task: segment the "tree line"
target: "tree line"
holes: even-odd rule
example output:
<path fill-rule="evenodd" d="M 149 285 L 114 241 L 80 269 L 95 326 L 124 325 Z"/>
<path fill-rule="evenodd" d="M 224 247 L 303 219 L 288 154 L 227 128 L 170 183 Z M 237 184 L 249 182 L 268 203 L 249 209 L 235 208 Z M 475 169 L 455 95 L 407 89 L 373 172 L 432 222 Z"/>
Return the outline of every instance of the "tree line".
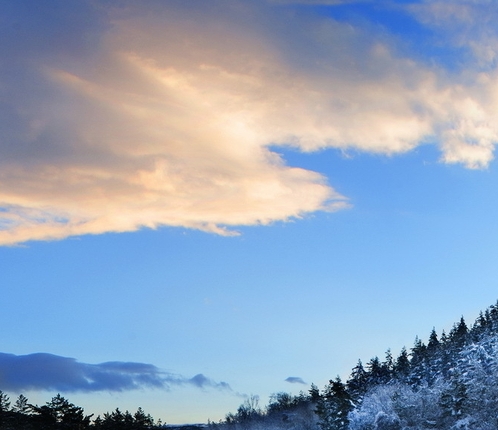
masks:
<path fill-rule="evenodd" d="M 88 429 L 101 430 L 140 430 L 160 428 L 164 425 L 159 420 L 156 424 L 152 417 L 140 408 L 133 414 L 128 411 L 121 412 L 118 408 L 111 412 L 100 415 L 93 419 L 93 414 L 86 415 L 83 408 L 75 405 L 59 394 L 53 397 L 49 402 L 41 406 L 30 404 L 27 397 L 21 394 L 12 405 L 8 395 L 0 390 L 0 430 L 84 430 Z"/>
<path fill-rule="evenodd" d="M 345 382 L 339 377 L 332 379 L 321 391 L 313 384 L 308 393 L 295 396 L 283 393 L 278 393 L 266 408 L 258 408 L 253 400 L 244 402 L 235 413 L 228 414 L 224 420 L 214 426 L 235 429 L 269 429 L 364 430 L 421 430 L 430 429 L 453 430 L 498 430 L 498 302 L 479 314 L 475 322 L 469 327 L 462 316 L 447 334 L 443 331 L 440 336 L 433 328 L 426 344 L 417 336 L 411 349 L 402 348 L 400 354 L 395 358 L 389 349 L 382 360 L 375 356 L 364 365 L 360 359 L 353 368 L 350 376 Z"/>
<path fill-rule="evenodd" d="M 218 423 L 207 422 L 211 430 L 422 430 L 430 429 L 451 430 L 498 430 L 498 303 L 481 312 L 470 328 L 462 316 L 447 334 L 443 331 L 440 336 L 433 328 L 426 344 L 417 336 L 411 349 L 402 348 L 397 358 L 388 349 L 383 360 L 373 356 L 365 365 L 359 359 L 345 382 L 339 376 L 332 380 L 321 390 L 313 383 L 309 391 L 295 395 L 284 393 L 273 393 L 267 406 L 260 408 L 258 396 L 249 396 L 234 413 L 229 413 Z M 86 415 L 83 409 L 58 394 L 43 406 L 32 405 L 22 393 L 13 404 L 5 393 L 0 390 L 0 430 L 122 430 L 141 430 L 165 427 L 163 423 L 157 422 L 140 408 L 134 413 L 117 409 L 101 416 Z"/>

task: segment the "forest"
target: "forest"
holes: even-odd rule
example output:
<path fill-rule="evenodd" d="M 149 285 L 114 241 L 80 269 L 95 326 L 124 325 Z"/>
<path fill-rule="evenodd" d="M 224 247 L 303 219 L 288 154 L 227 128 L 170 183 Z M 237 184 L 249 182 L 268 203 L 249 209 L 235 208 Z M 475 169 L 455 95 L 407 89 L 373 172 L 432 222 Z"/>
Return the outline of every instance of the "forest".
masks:
<path fill-rule="evenodd" d="M 430 429 L 453 430 L 498 430 L 498 302 L 479 314 L 475 322 L 469 327 L 462 316 L 447 334 L 443 331 L 439 337 L 433 328 L 426 343 L 416 336 L 412 349 L 402 348 L 400 354 L 395 358 L 388 349 L 383 360 L 373 356 L 365 365 L 359 359 L 346 382 L 337 377 L 333 379 L 321 390 L 313 383 L 308 391 L 294 395 L 283 392 L 273 394 L 266 406 L 260 407 L 258 396 L 250 396 L 233 412 L 217 423 L 209 422 L 204 426 L 190 426 L 189 428 L 207 428 L 214 430 L 418 430 Z M 0 391 L 0 429 L 53 430 L 63 429 L 78 430 L 92 429 L 99 430 L 138 430 L 171 427 L 154 419 L 140 408 L 134 413 L 117 409 L 102 416 L 86 415 L 83 409 L 58 394 L 43 406 L 32 405 L 22 393 L 13 404 L 6 393 Z"/>
<path fill-rule="evenodd" d="M 333 379 L 321 390 L 313 384 L 309 392 L 294 396 L 284 393 L 273 394 L 268 406 L 260 408 L 256 398 L 247 399 L 235 413 L 229 413 L 224 421 L 211 425 L 217 429 L 236 430 L 283 429 L 292 430 L 419 430 L 430 429 L 453 430 L 498 430 L 498 303 L 480 313 L 474 324 L 469 327 L 462 316 L 448 333 L 442 332 L 440 337 L 433 328 L 426 343 L 416 336 L 413 347 L 408 351 L 404 346 L 399 355 L 395 358 L 388 349 L 383 360 L 374 357 L 364 365 L 360 360 L 352 369 L 350 377 L 344 382 L 339 376 Z"/>

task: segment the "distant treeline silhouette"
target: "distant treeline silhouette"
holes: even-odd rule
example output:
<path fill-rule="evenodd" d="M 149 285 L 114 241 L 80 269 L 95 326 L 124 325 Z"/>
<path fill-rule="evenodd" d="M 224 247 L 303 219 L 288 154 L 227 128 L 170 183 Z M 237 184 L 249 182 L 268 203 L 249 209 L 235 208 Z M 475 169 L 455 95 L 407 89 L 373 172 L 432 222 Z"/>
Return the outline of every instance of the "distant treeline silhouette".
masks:
<path fill-rule="evenodd" d="M 128 411 L 122 412 L 117 407 L 114 411 L 92 419 L 93 415 L 85 415 L 83 408 L 75 405 L 59 394 L 54 397 L 44 405 L 40 406 L 28 403 L 28 398 L 21 394 L 12 406 L 9 396 L 0 390 L 0 429 L 5 430 L 81 430 L 89 429 L 110 430 L 140 430 L 164 427 L 159 420 L 156 424 L 153 418 L 140 408 L 133 414 Z"/>

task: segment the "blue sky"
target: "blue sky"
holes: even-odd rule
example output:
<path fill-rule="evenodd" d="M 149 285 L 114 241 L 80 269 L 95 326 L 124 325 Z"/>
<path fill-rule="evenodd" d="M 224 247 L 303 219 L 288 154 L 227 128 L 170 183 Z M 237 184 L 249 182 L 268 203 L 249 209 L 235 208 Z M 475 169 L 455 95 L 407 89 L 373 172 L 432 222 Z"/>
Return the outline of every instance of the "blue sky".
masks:
<path fill-rule="evenodd" d="M 494 151 L 498 136 L 498 93 L 496 5 L 487 1 L 220 1 L 14 1 L 1 4 L 0 131 L 0 281 L 2 287 L 0 387 L 14 398 L 22 392 L 33 403 L 43 403 L 59 392 L 91 413 L 140 407 L 170 423 L 216 421 L 237 407 L 249 393 L 259 395 L 264 405 L 272 392 L 307 390 L 312 383 L 322 386 L 338 374 L 346 379 L 357 360 L 412 346 L 416 334 L 425 340 L 433 326 L 440 334 L 462 315 L 470 322 L 497 298 L 498 180 Z"/>

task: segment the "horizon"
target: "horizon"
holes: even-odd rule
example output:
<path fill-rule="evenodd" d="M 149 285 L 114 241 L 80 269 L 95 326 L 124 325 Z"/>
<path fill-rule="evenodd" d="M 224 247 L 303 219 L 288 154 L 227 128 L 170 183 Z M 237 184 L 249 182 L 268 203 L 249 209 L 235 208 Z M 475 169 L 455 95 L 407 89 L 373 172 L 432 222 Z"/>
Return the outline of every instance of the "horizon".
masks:
<path fill-rule="evenodd" d="M 498 172 L 494 155 L 498 132 L 494 115 L 498 107 L 498 31 L 493 27 L 498 5 L 484 0 L 384 0 L 259 0 L 209 1 L 55 0 L 47 4 L 32 0 L 5 0 L 0 6 L 2 25 L 0 81 L 0 268 L 5 304 L 0 319 L 4 334 L 0 360 L 0 388 L 14 400 L 22 392 L 32 403 L 43 404 L 58 393 L 95 416 L 116 409 L 135 411 L 138 407 L 169 424 L 217 422 L 254 394 L 264 406 L 272 393 L 307 391 L 313 382 L 320 388 L 337 375 L 346 380 L 356 362 L 411 347 L 416 336 L 426 342 L 432 328 L 447 332 L 462 315 L 470 326 L 481 311 L 497 302 Z"/>

